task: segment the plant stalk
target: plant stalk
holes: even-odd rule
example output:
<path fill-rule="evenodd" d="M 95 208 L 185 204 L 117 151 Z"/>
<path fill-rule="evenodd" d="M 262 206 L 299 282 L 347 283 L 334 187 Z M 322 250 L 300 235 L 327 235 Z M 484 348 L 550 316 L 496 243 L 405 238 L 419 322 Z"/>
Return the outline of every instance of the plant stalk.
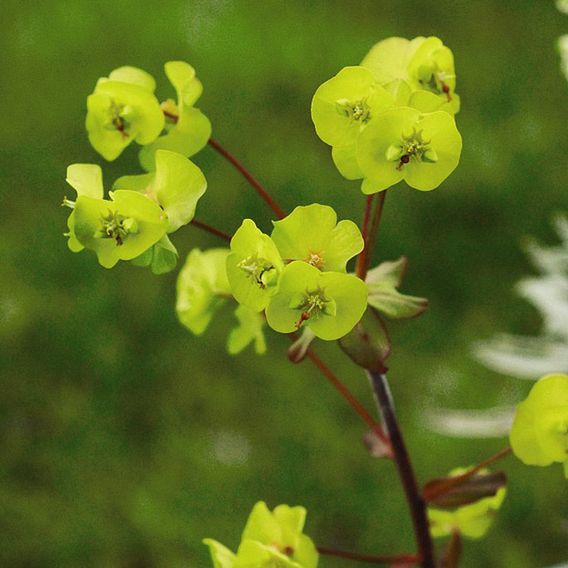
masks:
<path fill-rule="evenodd" d="M 433 543 L 431 538 L 426 510 L 426 505 L 420 493 L 410 458 L 398 422 L 387 378 L 385 374 L 367 371 L 379 409 L 381 413 L 390 439 L 395 461 L 411 515 L 417 547 L 418 547 L 421 568 L 436 568 Z"/>

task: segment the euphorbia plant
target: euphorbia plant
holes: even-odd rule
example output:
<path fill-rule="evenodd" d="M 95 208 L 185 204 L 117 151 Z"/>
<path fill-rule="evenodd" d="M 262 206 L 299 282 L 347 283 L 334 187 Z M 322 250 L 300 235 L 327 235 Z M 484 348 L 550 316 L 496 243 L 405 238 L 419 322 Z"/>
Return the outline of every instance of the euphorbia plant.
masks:
<path fill-rule="evenodd" d="M 181 324 L 197 336 L 203 334 L 223 305 L 233 304 L 237 324 L 228 335 L 227 348 L 234 355 L 253 343 L 258 354 L 266 352 L 264 333 L 268 328 L 289 336 L 293 343 L 289 351 L 291 362 L 310 360 L 344 398 L 371 431 L 367 438 L 373 454 L 395 461 L 411 514 L 417 549 L 413 553 L 372 555 L 317 546 L 303 532 L 306 511 L 301 507 L 278 506 L 272 513 L 262 501 L 254 507 L 236 554 L 211 538 L 206 540 L 215 568 L 283 566 L 313 568 L 318 565 L 318 552 L 363 562 L 419 565 L 430 568 L 436 565 L 433 537 L 452 536 L 445 555 L 445 565 L 457 564 L 460 534 L 478 538 L 486 532 L 505 495 L 505 476 L 485 468 L 510 452 L 509 447 L 474 467 L 458 469 L 419 488 L 390 395 L 386 362 L 392 348 L 384 318 L 403 319 L 419 316 L 427 307 L 427 299 L 399 292 L 408 260 L 385 261 L 370 270 L 370 260 L 385 201 L 386 190 L 401 181 L 420 191 L 432 191 L 448 178 L 459 162 L 462 144 L 455 117 L 459 109 L 453 53 L 440 39 L 419 37 L 414 39 L 392 38 L 377 43 L 359 65 L 344 68 L 316 90 L 310 110 L 318 136 L 332 147 L 332 158 L 340 173 L 348 179 L 361 180 L 361 194 L 355 186 L 352 194 L 363 202 L 362 225 L 341 218 L 331 207 L 320 203 L 298 206 L 288 215 L 258 180 L 211 135 L 210 121 L 194 105 L 203 90 L 193 68 L 183 61 L 166 62 L 165 70 L 178 98 L 160 102 L 154 97 L 155 80 L 142 70 L 123 66 L 98 81 L 88 100 L 87 129 L 93 147 L 108 160 L 114 160 L 132 141 L 142 145 L 139 155 L 145 173 L 120 177 L 105 200 L 100 167 L 76 163 L 68 168 L 67 181 L 78 193 L 77 201 L 63 200 L 72 210 L 68 223 L 69 248 L 75 252 L 85 249 L 95 251 L 101 265 L 110 268 L 122 259 L 160 274 L 174 269 L 178 253 L 168 236 L 190 223 L 226 241 L 222 248 L 189 251 L 177 282 L 177 311 Z M 245 219 L 233 236 L 193 218 L 207 185 L 202 171 L 188 159 L 207 143 L 240 172 L 274 213 L 272 232 L 264 233 L 252 219 Z M 533 408 L 547 398 L 536 394 L 521 410 L 511 437 L 515 453 L 529 463 L 560 461 L 566 419 L 564 410 L 546 407 L 548 418 L 536 423 Z M 378 423 L 313 349 L 316 340 L 338 341 L 342 350 L 364 370 L 372 386 L 383 423 Z M 553 388 L 564 394 L 565 384 L 557 378 Z"/>

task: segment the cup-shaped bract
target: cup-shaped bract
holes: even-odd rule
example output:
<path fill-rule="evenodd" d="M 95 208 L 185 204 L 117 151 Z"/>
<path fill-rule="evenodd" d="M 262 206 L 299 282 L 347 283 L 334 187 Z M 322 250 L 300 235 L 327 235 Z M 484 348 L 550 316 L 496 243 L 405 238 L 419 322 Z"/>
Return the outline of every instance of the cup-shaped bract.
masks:
<path fill-rule="evenodd" d="M 206 539 L 202 541 L 209 547 L 214 568 L 249 568 L 267 566 L 276 566 L 284 568 L 317 568 L 319 556 L 316 547 L 310 538 L 303 533 L 306 511 L 303 507 L 290 507 L 286 505 L 280 505 L 271 512 L 263 501 L 254 506 L 242 535 L 241 543 L 236 555 L 223 545 L 213 539 Z"/>
<path fill-rule="evenodd" d="M 436 538 L 446 537 L 457 531 L 466 538 L 475 539 L 483 538 L 493 523 L 497 512 L 500 508 L 506 496 L 506 487 L 500 487 L 493 496 L 480 499 L 474 503 L 462 506 L 451 510 L 428 507 L 428 515 L 432 536 Z M 460 475 L 466 472 L 468 468 L 456 468 L 449 473 L 451 477 Z M 481 473 L 487 473 L 487 470 L 481 470 Z"/>
<path fill-rule="evenodd" d="M 231 291 L 226 274 L 226 260 L 230 251 L 226 247 L 204 251 L 193 248 L 177 278 L 177 289 L 176 312 L 181 323 L 196 335 L 200 335 L 205 331 L 216 312 L 230 297 Z"/>
<path fill-rule="evenodd" d="M 154 95 L 155 83 L 153 78 L 142 70 L 132 67 L 123 67 L 113 71 L 108 78 L 99 79 L 93 92 L 87 99 L 86 127 L 90 143 L 99 154 L 109 161 L 115 160 L 133 140 L 142 145 L 151 143 L 159 136 L 165 124 L 164 115 L 158 101 Z"/>
<path fill-rule="evenodd" d="M 166 132 L 150 144 L 141 149 L 139 157 L 142 167 L 150 172 L 155 167 L 154 160 L 157 149 L 164 149 L 173 151 L 189 157 L 200 151 L 207 143 L 211 135 L 211 124 L 208 118 L 198 109 L 194 107 L 203 90 L 202 84 L 196 76 L 195 68 L 183 61 L 170 61 L 165 64 L 165 74 L 176 91 L 177 103 L 170 99 L 161 104 L 165 117 L 165 124 Z"/>
<path fill-rule="evenodd" d="M 427 91 L 449 103 L 448 110 L 453 113 L 458 112 L 460 103 L 459 96 L 455 93 L 456 83 L 456 78 L 453 52 L 438 38 L 433 36 L 425 39 L 417 48 L 408 64 L 408 77 L 411 84 L 415 89 Z"/>
<path fill-rule="evenodd" d="M 273 329 L 282 333 L 294 332 L 305 326 L 309 327 L 317 337 L 326 340 L 336 340 L 349 333 L 361 318 L 365 310 L 367 301 L 367 285 L 355 276 L 338 272 L 322 272 L 313 266 L 303 261 L 294 261 L 285 267 L 281 276 L 278 291 L 272 298 L 266 310 L 267 323 Z"/>
<path fill-rule="evenodd" d="M 553 463 L 563 463 L 566 477 L 568 478 L 568 374 L 551 374 L 543 377 L 534 385 L 526 399 L 517 406 L 516 412 L 510 435 L 510 441 L 513 452 L 521 461 L 528 465 L 547 466 Z"/>
<path fill-rule="evenodd" d="M 206 179 L 200 168 L 184 156 L 176 152 L 160 149 L 156 151 L 156 171 L 148 174 L 121 177 L 112 185 L 116 189 L 127 189 L 140 192 L 154 200 L 161 206 L 168 216 L 168 233 L 172 233 L 193 219 L 198 201 L 206 191 L 207 185 Z"/>
<path fill-rule="evenodd" d="M 67 181 L 77 192 L 77 200 L 73 202 L 65 199 L 64 204 L 69 205 L 73 210 L 68 220 L 68 246 L 74 252 L 78 252 L 85 248 L 95 251 L 102 266 L 109 268 L 113 266 L 120 260 L 131 260 L 143 253 L 162 238 L 165 234 L 167 226 L 167 216 L 157 204 L 143 195 L 132 191 L 120 191 L 110 192 L 111 201 L 103 199 L 104 192 L 100 167 L 92 164 L 72 164 L 67 171 Z"/>
<path fill-rule="evenodd" d="M 245 219 L 231 240 L 231 252 L 227 259 L 227 274 L 233 295 L 239 303 L 256 312 L 263 311 L 277 289 L 280 276 L 284 265 L 277 248 L 271 238 L 258 229 L 253 221 L 249 219 Z"/>
<path fill-rule="evenodd" d="M 363 250 L 364 242 L 358 226 L 350 220 L 343 220 L 338 223 L 336 214 L 332 207 L 318 204 L 314 204 L 306 206 L 298 206 L 288 216 L 281 220 L 273 222 L 274 228 L 271 237 L 285 261 L 302 260 L 323 271 L 332 271 L 345 272 L 347 262 Z"/>
<path fill-rule="evenodd" d="M 317 133 L 321 140 L 332 146 L 347 146 L 354 143 L 361 129 L 371 122 L 374 117 L 394 105 L 394 100 L 390 94 L 374 80 L 373 73 L 363 67 L 352 66 L 343 68 L 336 76 L 322 84 L 316 91 L 313 98 L 311 108 L 311 115 Z"/>
<path fill-rule="evenodd" d="M 358 163 L 365 177 L 362 187 L 363 192 L 369 194 L 384 190 L 404 179 L 409 186 L 422 191 L 428 191 L 436 188 L 451 174 L 458 164 L 462 147 L 462 140 L 452 115 L 442 111 L 424 114 L 415 109 L 406 106 L 386 111 L 377 122 L 369 125 L 359 136 L 357 146 L 357 157 Z"/>

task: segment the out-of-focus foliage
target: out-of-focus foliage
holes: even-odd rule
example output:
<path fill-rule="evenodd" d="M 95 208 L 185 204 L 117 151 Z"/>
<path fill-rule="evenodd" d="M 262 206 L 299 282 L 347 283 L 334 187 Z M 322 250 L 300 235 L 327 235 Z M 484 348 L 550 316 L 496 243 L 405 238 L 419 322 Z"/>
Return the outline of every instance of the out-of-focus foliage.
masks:
<path fill-rule="evenodd" d="M 224 352 L 232 315 L 196 339 L 176 321 L 175 272 L 159 277 L 128 264 L 105 272 L 87 254 L 69 255 L 62 234 L 67 212 L 59 209 L 67 164 L 100 160 L 84 135 L 85 99 L 97 78 L 128 62 L 162 79 L 158 100 L 173 96 L 161 73 L 164 60 L 190 61 L 205 88 L 198 105 L 212 121 L 215 135 L 250 167 L 290 212 L 296 205 L 318 202 L 332 205 L 341 219 L 360 220 L 363 198 L 356 183 L 341 179 L 310 121 L 310 100 L 317 87 L 344 66 L 357 64 L 374 43 L 387 36 L 437 35 L 453 49 L 459 71 L 460 127 L 465 142 L 460 165 L 440 190 L 426 196 L 402 186 L 388 195 L 374 264 L 406 254 L 412 264 L 403 288 L 431 300 L 426 314 L 410 324 L 391 326 L 394 349 L 388 366 L 405 434 L 422 481 L 465 463 L 475 463 L 500 448 L 499 442 L 451 440 L 423 429 L 423 410 L 432 405 L 477 408 L 508 404 L 523 398 L 529 385 L 501 378 L 469 359 L 469 344 L 503 329 L 518 335 L 537 335 L 541 325 L 539 313 L 510 295 L 513 284 L 529 269 L 517 242 L 525 235 L 551 240 L 550 214 L 568 208 L 566 144 L 568 93 L 554 48 L 557 37 L 568 30 L 568 20 L 550 2 L 478 0 L 309 2 L 260 2 L 164 0 L 156 5 L 128 0 L 19 2 L 4 0 L 0 47 L 2 128 L 0 132 L 0 191 L 3 199 L 0 232 L 0 446 L 0 564 L 11 566 L 152 566 L 201 568 L 209 562 L 201 538 L 218 534 L 230 548 L 237 548 L 242 520 L 256 501 L 302 503 L 310 512 L 310 534 L 318 544 L 375 552 L 412 550 L 412 530 L 392 466 L 371 458 L 357 442 L 365 431 L 340 398 L 307 363 L 292 367 L 286 360 L 287 338 L 270 336 L 270 362 L 249 351 L 236 360 Z M 510 477 L 509 495 L 486 540 L 465 544 L 465 567 L 533 568 L 562 562 L 567 559 L 565 485 L 555 468 L 529 468 L 512 460 L 505 465 Z M 193 158 L 207 176 L 209 191 L 200 203 L 199 218 L 231 233 L 249 216 L 268 234 L 270 213 L 234 171 L 207 148 Z M 361 373 L 334 345 L 315 345 L 356 393 L 370 404 L 370 391 Z M 219 247 L 222 243 L 188 226 L 175 235 L 181 259 L 193 247 Z M 105 180 L 139 171 L 136 145 L 129 145 L 118 162 L 105 167 Z M 325 568 L 346 566 L 344 561 L 324 558 Z"/>

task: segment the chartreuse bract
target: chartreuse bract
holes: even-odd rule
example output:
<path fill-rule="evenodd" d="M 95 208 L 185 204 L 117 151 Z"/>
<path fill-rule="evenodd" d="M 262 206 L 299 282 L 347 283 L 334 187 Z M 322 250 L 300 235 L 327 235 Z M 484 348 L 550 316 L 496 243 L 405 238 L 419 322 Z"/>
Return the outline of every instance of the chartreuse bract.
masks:
<path fill-rule="evenodd" d="M 231 240 L 231 252 L 227 259 L 227 274 L 234 298 L 241 304 L 256 312 L 264 310 L 268 304 L 272 295 L 276 292 L 280 276 L 284 266 L 280 253 L 271 238 L 258 229 L 255 223 L 249 219 L 245 219 Z"/>
<path fill-rule="evenodd" d="M 112 71 L 108 76 L 99 79 L 92 94 L 88 96 L 86 124 L 89 140 L 96 151 L 109 161 L 116 159 L 133 140 L 142 145 L 151 143 L 159 136 L 165 125 L 165 118 L 159 103 L 154 94 L 155 82 L 152 76 L 141 70 L 134 67 L 125 66 Z"/>
<path fill-rule="evenodd" d="M 75 202 L 65 199 L 63 203 L 73 209 L 68 221 L 68 246 L 75 253 L 85 248 L 96 252 L 100 265 L 110 269 L 120 260 L 133 260 L 157 242 L 166 234 L 168 223 L 166 214 L 156 202 L 135 191 L 119 190 L 110 192 L 110 200 L 103 199 L 104 194 L 101 169 L 97 166 L 90 164 L 75 164 L 68 167 L 67 181 L 77 192 L 77 198 Z"/>
<path fill-rule="evenodd" d="M 452 510 L 428 507 L 428 515 L 432 536 L 436 538 L 449 536 L 456 532 L 470 539 L 481 539 L 487 532 L 491 526 L 506 496 L 506 487 L 500 487 L 493 496 L 486 497 L 470 504 L 460 506 Z M 468 468 L 456 468 L 449 473 L 450 477 L 458 476 L 466 472 Z M 487 470 L 480 470 L 481 474 L 487 473 Z"/>
<path fill-rule="evenodd" d="M 408 100 L 413 102 L 409 105 L 418 108 L 426 104 L 430 110 L 444 110 L 453 114 L 459 112 L 460 102 L 459 96 L 455 93 L 456 77 L 453 53 L 438 37 L 425 37 L 420 36 L 410 40 L 398 37 L 393 37 L 379 42 L 370 50 L 361 63 L 361 66 L 368 68 L 373 74 L 377 82 L 389 90 L 395 85 L 405 84 L 408 88 Z"/>
<path fill-rule="evenodd" d="M 301 568 L 317 568 L 318 562 L 318 553 L 311 539 L 303 533 L 306 515 L 306 510 L 302 507 L 290 507 L 286 505 L 278 505 L 274 511 L 270 511 L 264 502 L 258 502 L 253 508 L 243 532 L 240 545 L 236 554 L 220 543 L 212 539 L 205 539 L 204 542 L 209 548 L 214 568 L 260 568 L 264 567 Z"/>
<path fill-rule="evenodd" d="M 165 133 L 141 149 L 139 157 L 142 167 L 149 171 L 154 169 L 154 157 L 157 149 L 164 149 L 176 152 L 188 157 L 192 156 L 205 146 L 211 134 L 211 125 L 209 120 L 199 109 L 194 107 L 203 90 L 202 84 L 196 76 L 195 68 L 183 61 L 170 61 L 165 64 L 165 73 L 176 92 L 177 100 L 169 99 L 163 102 L 161 106 L 165 119 Z"/>
<path fill-rule="evenodd" d="M 338 223 L 336 214 L 332 207 L 317 204 L 296 207 L 292 213 L 282 220 L 273 222 L 274 228 L 271 237 L 285 261 L 302 260 L 323 271 L 332 271 L 345 272 L 347 262 L 363 250 L 364 244 L 361 233 L 357 225 L 349 220 L 343 220 Z"/>
<path fill-rule="evenodd" d="M 362 192 L 368 194 L 384 190 L 404 179 L 409 186 L 422 191 L 429 191 L 439 186 L 452 172 L 458 165 L 462 147 L 462 140 L 451 115 L 442 111 L 424 114 L 417 110 L 409 107 L 401 107 L 387 111 L 381 116 L 381 120 L 374 123 L 362 132 L 358 139 L 357 148 L 357 160 L 365 179 L 362 185 Z"/>
<path fill-rule="evenodd" d="M 361 318 L 365 310 L 367 302 L 367 285 L 355 276 L 339 272 L 322 272 L 311 264 L 301 261 L 294 261 L 285 267 L 281 276 L 277 293 L 271 299 L 266 310 L 267 323 L 273 329 L 282 333 L 290 333 L 308 326 L 316 336 L 325 340 L 336 340 L 350 332 Z"/>
<path fill-rule="evenodd" d="M 537 466 L 547 466 L 557 462 L 563 464 L 565 476 L 568 480 L 568 374 L 551 374 L 543 377 L 534 385 L 526 399 L 518 405 L 510 434 L 510 441 L 513 452 L 524 464 Z"/>

